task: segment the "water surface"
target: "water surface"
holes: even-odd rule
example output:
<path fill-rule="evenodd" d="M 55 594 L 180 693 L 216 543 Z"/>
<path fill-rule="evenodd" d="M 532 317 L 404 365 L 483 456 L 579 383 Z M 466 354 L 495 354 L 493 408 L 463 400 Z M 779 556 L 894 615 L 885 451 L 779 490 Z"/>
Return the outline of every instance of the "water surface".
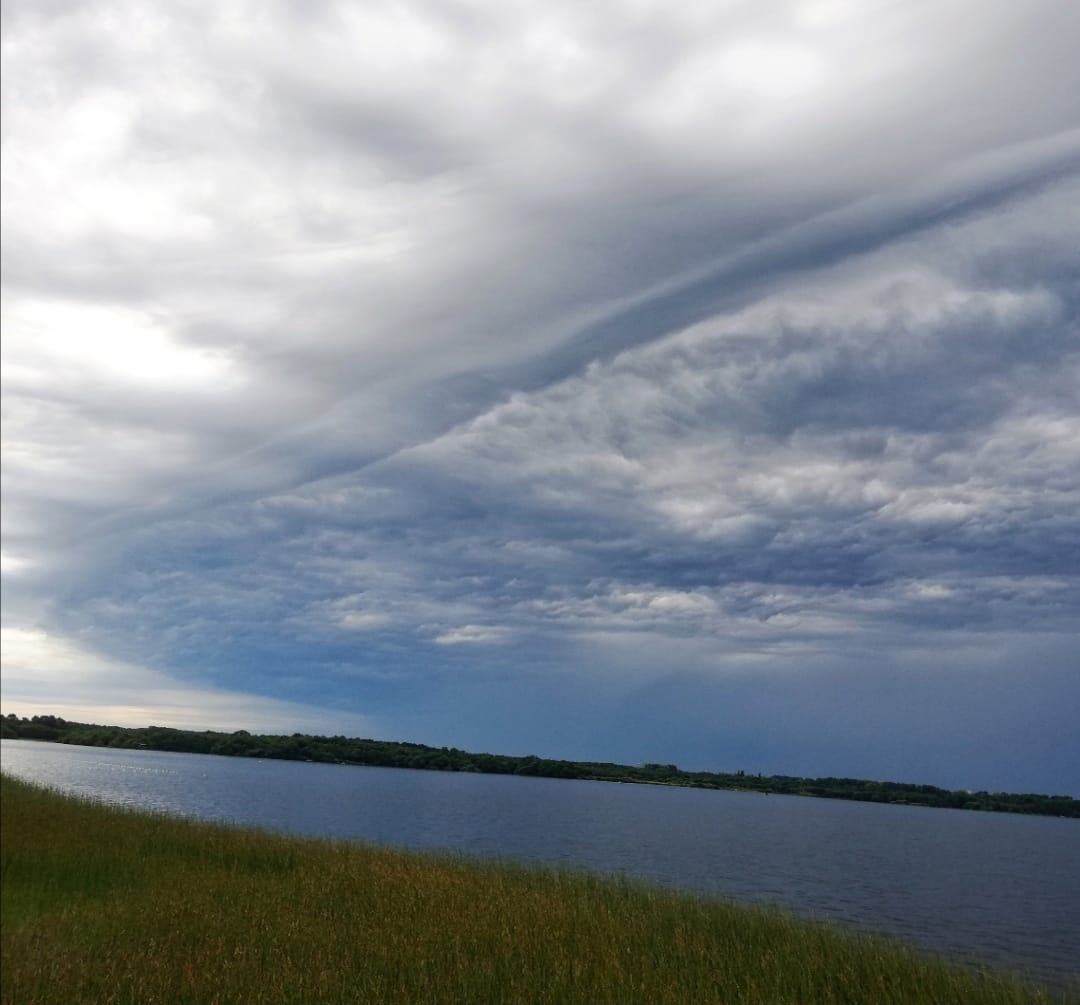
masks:
<path fill-rule="evenodd" d="M 302 763 L 4 740 L 0 746 L 3 769 L 12 775 L 115 803 L 314 836 L 554 864 L 645 879 L 654 883 L 750 902 L 778 904 L 800 914 L 887 933 L 963 960 L 994 964 L 1055 981 L 1080 975 L 1080 822 L 1074 820 L 631 784 Z"/>

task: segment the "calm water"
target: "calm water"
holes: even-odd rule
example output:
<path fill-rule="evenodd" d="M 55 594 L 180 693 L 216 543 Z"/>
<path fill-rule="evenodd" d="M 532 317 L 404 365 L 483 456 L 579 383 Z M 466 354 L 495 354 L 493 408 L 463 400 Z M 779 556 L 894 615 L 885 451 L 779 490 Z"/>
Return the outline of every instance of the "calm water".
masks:
<path fill-rule="evenodd" d="M 889 933 L 962 959 L 994 963 L 1054 980 L 1080 975 L 1080 821 L 741 793 L 504 776 L 443 773 L 83 747 L 5 739 L 0 747 L 5 772 L 116 803 L 266 827 L 292 833 L 552 863 L 644 878 L 660 884 L 748 901 L 776 903 L 802 914 Z"/>

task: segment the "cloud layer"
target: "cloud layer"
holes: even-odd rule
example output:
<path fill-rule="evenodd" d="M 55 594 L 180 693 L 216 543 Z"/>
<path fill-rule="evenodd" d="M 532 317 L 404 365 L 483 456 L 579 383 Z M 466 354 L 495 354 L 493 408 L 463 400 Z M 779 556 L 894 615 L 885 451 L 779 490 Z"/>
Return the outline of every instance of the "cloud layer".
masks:
<path fill-rule="evenodd" d="M 1080 751 L 1063 710 L 1080 704 L 1074 652 L 1080 608 L 1080 126 L 1079 19 L 1068 3 L 834 3 L 479 7 L 467 4 L 6 4 L 4 200 L 4 620 L 19 656 L 5 654 L 4 707 L 69 703 L 73 651 L 136 693 L 152 678 L 161 686 L 152 705 L 82 687 L 74 706 L 166 720 L 204 695 L 207 725 L 230 713 L 222 695 L 249 695 L 282 730 L 349 721 L 376 735 L 545 755 L 676 761 L 689 766 L 897 777 L 960 786 L 1076 791 Z"/>

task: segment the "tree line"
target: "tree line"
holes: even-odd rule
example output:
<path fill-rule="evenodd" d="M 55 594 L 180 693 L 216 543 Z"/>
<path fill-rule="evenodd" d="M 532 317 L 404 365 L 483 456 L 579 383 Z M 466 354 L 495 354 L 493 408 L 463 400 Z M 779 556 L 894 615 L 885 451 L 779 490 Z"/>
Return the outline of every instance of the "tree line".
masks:
<path fill-rule="evenodd" d="M 185 730 L 162 726 L 126 727 L 72 722 L 53 715 L 15 716 L 0 717 L 0 737 L 15 739 L 31 739 L 79 745 L 428 770 L 455 771 L 667 785 L 915 805 L 1080 818 L 1080 801 L 1066 796 L 946 790 L 935 786 L 834 777 L 814 778 L 734 772 L 685 772 L 673 764 L 649 763 L 633 766 L 623 764 L 469 752 L 453 747 L 433 747 L 417 743 L 303 734 L 279 735 L 253 734 L 241 729 L 231 733 Z"/>

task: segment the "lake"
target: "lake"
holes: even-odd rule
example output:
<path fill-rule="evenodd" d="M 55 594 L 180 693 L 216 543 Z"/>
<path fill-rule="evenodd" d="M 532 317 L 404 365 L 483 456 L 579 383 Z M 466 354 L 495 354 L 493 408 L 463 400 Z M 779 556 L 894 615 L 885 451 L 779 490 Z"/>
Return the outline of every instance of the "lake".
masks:
<path fill-rule="evenodd" d="M 1056 982 L 1080 976 L 1080 821 L 1075 820 L 642 785 L 333 765 L 73 746 L 22 740 L 0 740 L 1 767 L 11 775 L 118 804 L 321 837 L 553 864 L 631 877 L 744 902 L 777 904 L 801 915 L 886 933 L 965 961 L 988 963 Z"/>

